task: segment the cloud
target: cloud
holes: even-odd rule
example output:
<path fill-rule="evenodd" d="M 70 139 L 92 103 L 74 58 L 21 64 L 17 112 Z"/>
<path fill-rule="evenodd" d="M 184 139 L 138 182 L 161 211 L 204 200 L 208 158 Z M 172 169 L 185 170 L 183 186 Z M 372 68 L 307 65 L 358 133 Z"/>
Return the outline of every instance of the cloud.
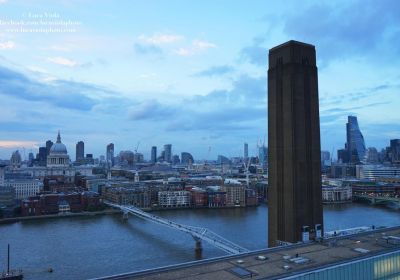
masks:
<path fill-rule="evenodd" d="M 213 43 L 203 40 L 196 39 L 192 40 L 189 46 L 180 46 L 176 44 L 186 41 L 185 37 L 181 35 L 171 34 L 162 34 L 158 33 L 151 36 L 142 35 L 138 36 L 136 41 L 134 45 L 135 52 L 139 54 L 161 54 L 165 49 L 170 50 L 174 47 L 173 53 L 174 53 L 180 56 L 190 56 L 204 52 L 209 49 L 218 47 Z"/>
<path fill-rule="evenodd" d="M 19 148 L 23 147 L 28 148 L 36 148 L 38 147 L 38 143 L 37 142 L 29 141 L 10 140 L 9 140 L 0 140 L 0 148 L 10 149 L 11 148 Z"/>
<path fill-rule="evenodd" d="M 267 65 L 268 54 L 268 50 L 264 47 L 261 44 L 265 42 L 265 38 L 258 36 L 253 39 L 252 45 L 242 48 L 239 54 L 239 58 L 252 64 L 259 66 L 265 67 L 265 65 Z"/>
<path fill-rule="evenodd" d="M 163 104 L 151 99 L 131 107 L 128 114 L 129 120 L 146 122 L 157 120 L 157 124 L 162 126 L 166 131 L 182 132 L 183 131 L 196 131 L 204 133 L 227 131 L 234 133 L 240 133 L 244 130 L 257 130 L 258 123 L 266 124 L 266 87 L 265 78 L 261 77 L 251 77 L 243 74 L 233 81 L 232 89 L 228 90 L 215 90 L 203 96 L 198 95 L 194 97 L 188 98 L 174 104 Z"/>
<path fill-rule="evenodd" d="M 393 45 L 390 39 L 398 29 L 400 22 L 400 18 L 397 13 L 400 9 L 400 2 L 395 0 L 389 0 L 377 2 L 369 0 L 370 1 L 358 1 L 348 2 L 343 5 L 336 2 L 319 3 L 311 6 L 301 12 L 297 11 L 293 14 L 286 17 L 283 30 L 289 37 L 314 43 L 318 48 L 320 58 L 327 60 L 351 55 L 362 56 L 372 51 L 376 51 L 383 46 L 389 50 L 400 50 L 400 45 Z M 304 21 L 305 17 L 314 19 Z"/>
<path fill-rule="evenodd" d="M 7 50 L 14 49 L 15 47 L 15 43 L 12 41 L 7 41 L 3 42 L 0 42 L 0 50 Z M 0 3 L 1 5 L 1 1 Z"/>
<path fill-rule="evenodd" d="M 180 56 L 190 56 L 194 54 L 193 50 L 188 48 L 180 48 L 176 50 L 175 49 L 175 53 Z"/>
<path fill-rule="evenodd" d="M 197 40 L 193 40 L 191 46 L 187 47 L 182 47 L 175 50 L 175 53 L 180 56 L 190 56 L 198 54 L 204 52 L 209 49 L 218 47 L 216 45 L 212 43 L 207 41 Z"/>
<path fill-rule="evenodd" d="M 210 42 L 199 40 L 194 40 L 192 43 L 193 47 L 198 50 L 204 50 L 212 48 L 216 48 L 217 46 L 214 44 Z"/>
<path fill-rule="evenodd" d="M 46 59 L 48 60 L 46 61 L 52 62 L 52 63 L 68 67 L 75 67 L 80 65 L 77 61 L 61 57 L 50 57 Z"/>
<path fill-rule="evenodd" d="M 148 100 L 131 107 L 129 110 L 129 120 L 162 120 L 173 115 L 178 108 L 174 108 L 171 106 L 166 105 L 162 105 L 155 100 Z"/>
<path fill-rule="evenodd" d="M 326 106 L 334 104 L 334 105 L 343 104 L 352 104 L 355 102 L 365 100 L 369 97 L 375 97 L 384 94 L 387 90 L 394 89 L 400 89 L 400 84 L 391 84 L 387 83 L 371 87 L 363 88 L 358 91 L 353 92 L 349 92 L 338 94 L 328 98 L 320 98 L 320 102 L 321 106 Z"/>
<path fill-rule="evenodd" d="M 217 106 L 220 110 L 221 106 L 228 106 L 230 107 L 239 105 L 248 106 L 252 108 L 256 105 L 260 104 L 260 102 L 265 101 L 266 103 L 267 93 L 267 87 L 266 80 L 264 76 L 257 77 L 253 77 L 246 75 L 242 75 L 232 81 L 232 89 L 228 90 L 216 90 L 211 92 L 204 96 L 196 95 L 192 101 L 197 105 Z"/>
<path fill-rule="evenodd" d="M 7 68 L 0 65 L 0 95 L 10 96 L 14 98 L 38 102 L 44 102 L 60 108 L 62 108 L 83 111 L 89 111 L 99 102 L 99 98 L 109 96 L 115 95 L 115 93 L 105 88 L 91 84 L 62 80 L 55 80 L 48 83 L 44 83 L 33 80 L 24 74 Z"/>
<path fill-rule="evenodd" d="M 35 66 L 27 66 L 27 69 L 33 72 L 36 72 L 42 74 L 49 74 L 49 72 L 45 69 L 41 67 Z"/>
<path fill-rule="evenodd" d="M 212 110 L 203 112 L 195 111 L 186 112 L 168 124 L 167 130 L 178 131 L 198 131 L 213 132 L 230 131 L 231 133 L 240 132 L 244 130 L 254 129 L 257 125 L 256 121 L 260 121 L 260 123 L 266 123 L 266 108 L 251 108 L 243 106 L 233 108 L 229 108 L 224 110 Z"/>
<path fill-rule="evenodd" d="M 134 49 L 136 53 L 141 54 L 147 55 L 148 54 L 162 54 L 163 52 L 161 48 L 157 46 L 153 45 L 148 45 L 139 43 L 135 43 L 134 45 Z"/>
<path fill-rule="evenodd" d="M 184 39 L 184 37 L 180 35 L 168 34 L 156 34 L 152 36 L 139 35 L 138 40 L 144 43 L 152 45 L 158 45 L 175 43 L 180 41 Z"/>
<path fill-rule="evenodd" d="M 222 65 L 220 66 L 213 66 L 209 68 L 199 72 L 198 72 L 192 75 L 194 76 L 197 77 L 206 77 L 219 76 L 234 72 L 234 68 L 232 66 L 226 65 Z"/>
<path fill-rule="evenodd" d="M 170 34 L 155 34 L 151 36 L 141 35 L 137 37 L 137 42 L 134 43 L 134 49 L 136 53 L 144 55 L 153 54 L 157 54 L 159 55 L 163 53 L 163 51 L 161 47 L 162 46 L 173 44 L 178 42 L 184 39 L 184 37 L 180 35 Z"/>
<path fill-rule="evenodd" d="M 46 50 L 55 51 L 68 52 L 72 51 L 72 47 L 71 46 L 61 45 L 52 45 L 50 46 L 42 49 Z"/>

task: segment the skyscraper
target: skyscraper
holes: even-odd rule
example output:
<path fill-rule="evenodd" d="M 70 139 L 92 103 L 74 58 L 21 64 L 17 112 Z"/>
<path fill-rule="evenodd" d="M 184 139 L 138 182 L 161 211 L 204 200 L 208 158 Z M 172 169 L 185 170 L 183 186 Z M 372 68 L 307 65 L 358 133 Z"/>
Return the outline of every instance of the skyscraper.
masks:
<path fill-rule="evenodd" d="M 114 164 L 114 145 L 115 144 L 111 143 L 107 145 L 106 150 L 106 159 L 107 163 L 109 163 L 112 167 Z"/>
<path fill-rule="evenodd" d="M 53 143 L 51 140 L 47 140 L 46 143 L 46 155 L 49 155 L 51 147 L 52 147 Z"/>
<path fill-rule="evenodd" d="M 155 146 L 154 145 L 151 149 L 151 161 L 152 163 L 156 163 L 157 159 L 157 147 Z"/>
<path fill-rule="evenodd" d="M 172 145 L 170 144 L 165 144 L 164 147 L 164 161 L 169 162 L 171 162 L 172 158 Z"/>
<path fill-rule="evenodd" d="M 0 165 L 0 186 L 4 186 L 5 176 L 5 165 L 1 164 Z"/>
<path fill-rule="evenodd" d="M 182 152 L 181 155 L 181 163 L 185 165 L 188 165 L 194 163 L 194 161 L 193 157 L 190 153 L 186 152 Z"/>
<path fill-rule="evenodd" d="M 374 147 L 369 147 L 366 152 L 366 162 L 369 163 L 375 164 L 379 163 L 379 155 L 377 149 Z"/>
<path fill-rule="evenodd" d="M 76 145 L 76 161 L 82 161 L 84 158 L 84 143 L 83 141 L 79 141 Z"/>
<path fill-rule="evenodd" d="M 321 151 L 321 162 L 322 166 L 326 165 L 330 165 L 330 159 L 331 161 L 330 152 L 328 151 Z"/>
<path fill-rule="evenodd" d="M 391 162 L 394 163 L 399 163 L 400 161 L 400 139 L 391 139 L 390 142 L 390 146 Z"/>
<path fill-rule="evenodd" d="M 247 160 L 248 158 L 248 143 L 244 143 L 244 159 Z"/>
<path fill-rule="evenodd" d="M 260 165 L 264 167 L 264 165 L 265 167 L 267 162 L 268 148 L 263 145 L 264 146 L 259 147 L 258 153 L 259 163 Z"/>
<path fill-rule="evenodd" d="M 362 161 L 365 161 L 366 149 L 365 145 L 364 138 L 359 128 L 358 124 L 357 117 L 353 116 L 348 116 L 348 123 L 346 124 L 347 140 L 346 144 L 348 157 L 350 163 L 358 163 Z"/>
<path fill-rule="evenodd" d="M 180 160 L 179 155 L 173 155 L 172 160 L 172 164 L 175 165 L 180 164 Z"/>
<path fill-rule="evenodd" d="M 282 242 L 295 242 L 306 240 L 311 236 L 321 237 L 322 233 L 323 212 L 322 208 L 320 136 L 319 118 L 318 87 L 315 46 L 295 41 L 290 41 L 269 50 L 268 90 L 268 140 L 269 160 L 268 229 L 269 247 L 277 246 Z"/>
<path fill-rule="evenodd" d="M 47 147 L 39 147 L 39 151 L 37 155 L 37 159 L 39 167 L 40 166 L 46 166 L 47 160 Z"/>
<path fill-rule="evenodd" d="M 348 163 L 348 154 L 347 149 L 340 149 L 337 152 L 337 156 L 339 164 L 340 163 Z"/>

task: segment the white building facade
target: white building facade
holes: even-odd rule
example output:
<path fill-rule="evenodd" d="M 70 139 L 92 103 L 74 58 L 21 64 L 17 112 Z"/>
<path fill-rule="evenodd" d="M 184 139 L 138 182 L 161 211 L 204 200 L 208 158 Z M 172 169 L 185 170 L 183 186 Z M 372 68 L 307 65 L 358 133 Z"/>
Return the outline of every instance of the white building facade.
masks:
<path fill-rule="evenodd" d="M 4 184 L 8 187 L 12 187 L 15 191 L 15 198 L 20 200 L 25 199 L 31 196 L 35 196 L 35 195 L 43 190 L 43 182 L 37 179 L 8 179 L 10 180 L 5 180 Z"/>
<path fill-rule="evenodd" d="M 393 177 L 400 176 L 400 168 L 396 167 L 388 167 L 381 165 L 357 165 L 356 168 L 356 177 L 359 179 L 364 179 L 375 180 L 380 178 L 381 177 Z"/>
<path fill-rule="evenodd" d="M 159 206 L 165 208 L 185 207 L 189 207 L 190 205 L 191 198 L 190 193 L 189 191 L 161 191 L 159 192 L 158 193 L 158 198 Z"/>
<path fill-rule="evenodd" d="M 323 203 L 339 203 L 348 202 L 352 201 L 352 187 L 350 186 L 323 186 L 322 189 L 322 197 Z"/>

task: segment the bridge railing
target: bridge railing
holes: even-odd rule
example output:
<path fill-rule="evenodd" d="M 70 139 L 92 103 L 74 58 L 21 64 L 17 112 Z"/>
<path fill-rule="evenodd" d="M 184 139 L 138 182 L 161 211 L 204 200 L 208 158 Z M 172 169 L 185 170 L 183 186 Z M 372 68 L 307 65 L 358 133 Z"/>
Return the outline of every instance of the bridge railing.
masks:
<path fill-rule="evenodd" d="M 126 213 L 130 213 L 139 217 L 162 225 L 167 226 L 180 231 L 190 234 L 196 241 L 203 240 L 218 248 L 219 248 L 230 254 L 236 254 L 250 251 L 226 239 L 210 230 L 206 228 L 186 225 L 162 218 L 144 211 L 140 209 L 130 205 L 121 205 L 105 201 L 104 203 L 112 207 L 118 208 Z"/>

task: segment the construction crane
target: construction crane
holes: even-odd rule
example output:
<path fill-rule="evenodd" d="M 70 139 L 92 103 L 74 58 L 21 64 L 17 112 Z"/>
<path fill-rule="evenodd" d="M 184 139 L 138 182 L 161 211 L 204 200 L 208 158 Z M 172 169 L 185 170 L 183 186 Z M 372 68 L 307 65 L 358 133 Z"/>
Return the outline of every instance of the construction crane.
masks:
<path fill-rule="evenodd" d="M 249 156 L 247 163 L 246 165 L 246 161 L 243 161 L 243 164 L 245 168 L 246 182 L 247 188 L 249 188 L 249 170 L 250 162 L 250 158 Z"/>
<path fill-rule="evenodd" d="M 140 146 L 140 141 L 138 141 L 136 147 L 134 151 L 135 151 L 136 154 L 138 152 L 139 144 Z"/>

